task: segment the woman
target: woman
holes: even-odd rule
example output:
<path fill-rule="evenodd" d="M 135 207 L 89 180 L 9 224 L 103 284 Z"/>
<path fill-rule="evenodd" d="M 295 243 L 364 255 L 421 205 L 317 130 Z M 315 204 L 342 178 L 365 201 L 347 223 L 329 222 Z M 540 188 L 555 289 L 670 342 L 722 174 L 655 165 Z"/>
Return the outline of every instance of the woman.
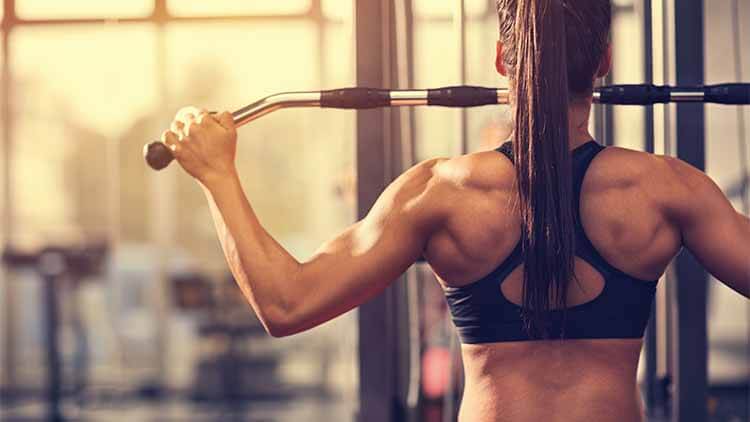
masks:
<path fill-rule="evenodd" d="M 750 295 L 750 220 L 736 212 L 717 186 L 704 174 L 676 159 L 596 144 L 587 130 L 594 80 L 609 72 L 611 56 L 608 40 L 611 16 L 609 0 L 499 0 L 500 39 L 497 45 L 497 71 L 510 79 L 515 129 L 510 143 L 497 150 L 423 162 L 401 176 L 385 190 L 368 215 L 326 244 L 307 262 L 299 263 L 263 229 L 244 194 L 234 166 L 236 134 L 229 112 L 215 117 L 205 113 L 176 122 L 163 137 L 185 170 L 203 185 L 227 259 L 243 293 L 271 335 L 286 336 L 312 328 L 360 305 L 380 292 L 424 254 L 444 288 L 461 339 L 466 382 L 460 419 L 466 421 L 641 421 L 642 413 L 636 386 L 636 367 L 656 282 L 682 247 L 688 247 L 711 273 L 744 296 Z"/>

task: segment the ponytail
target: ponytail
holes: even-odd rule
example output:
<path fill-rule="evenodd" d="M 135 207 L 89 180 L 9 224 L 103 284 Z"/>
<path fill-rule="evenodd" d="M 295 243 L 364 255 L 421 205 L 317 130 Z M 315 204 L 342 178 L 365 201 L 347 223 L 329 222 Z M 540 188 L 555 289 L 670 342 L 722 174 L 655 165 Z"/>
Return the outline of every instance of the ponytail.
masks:
<path fill-rule="evenodd" d="M 519 196 L 519 208 L 522 221 L 522 245 L 524 254 L 523 297 L 522 315 L 528 332 L 532 336 L 546 338 L 548 334 L 548 316 L 553 306 L 565 310 L 568 282 L 574 275 L 574 225 L 571 162 L 568 142 L 569 134 L 568 111 L 569 94 L 564 0 L 517 0 L 514 34 L 516 43 L 514 72 L 510 78 L 516 102 L 515 112 L 514 153 Z"/>

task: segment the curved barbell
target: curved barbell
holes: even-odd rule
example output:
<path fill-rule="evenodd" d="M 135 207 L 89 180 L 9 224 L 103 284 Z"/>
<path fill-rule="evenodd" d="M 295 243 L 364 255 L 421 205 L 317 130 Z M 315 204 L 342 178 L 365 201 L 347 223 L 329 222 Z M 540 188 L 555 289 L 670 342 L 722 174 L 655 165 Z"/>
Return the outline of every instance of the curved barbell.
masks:
<path fill-rule="evenodd" d="M 509 90 L 503 89 L 468 86 L 455 86 L 434 89 L 416 90 L 392 90 L 365 88 L 347 88 L 313 92 L 291 92 L 271 95 L 237 110 L 232 113 L 236 125 L 241 126 L 280 109 L 312 107 L 344 109 L 368 109 L 386 107 L 416 106 L 472 107 L 488 105 L 509 104 Z M 601 104 L 626 105 L 638 105 L 642 106 L 662 103 L 681 102 L 713 103 L 735 105 L 750 105 L 750 83 L 732 83 L 709 86 L 679 87 L 648 85 L 616 85 L 597 88 L 593 94 L 593 102 Z M 174 159 L 171 150 L 161 142 L 157 141 L 144 146 L 144 155 L 149 166 L 156 170 L 166 168 Z"/>

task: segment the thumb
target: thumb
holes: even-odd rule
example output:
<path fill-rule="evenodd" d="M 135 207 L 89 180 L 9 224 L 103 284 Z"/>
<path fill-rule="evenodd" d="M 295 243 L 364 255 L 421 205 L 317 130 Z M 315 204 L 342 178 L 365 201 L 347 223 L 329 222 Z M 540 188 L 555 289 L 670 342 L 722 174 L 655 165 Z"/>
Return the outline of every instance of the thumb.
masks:
<path fill-rule="evenodd" d="M 233 129 L 235 126 L 234 119 L 231 113 L 224 111 L 217 116 L 217 120 L 221 126 L 225 128 L 226 129 Z"/>

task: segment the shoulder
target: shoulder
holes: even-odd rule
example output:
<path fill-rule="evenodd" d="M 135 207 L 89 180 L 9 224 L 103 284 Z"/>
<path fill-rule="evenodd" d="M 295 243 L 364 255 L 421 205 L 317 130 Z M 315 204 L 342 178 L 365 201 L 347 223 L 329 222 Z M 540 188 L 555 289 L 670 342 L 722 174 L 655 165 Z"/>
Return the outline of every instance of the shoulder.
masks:
<path fill-rule="evenodd" d="M 408 215 L 423 221 L 431 221 L 436 222 L 452 215 L 457 209 L 465 206 L 468 200 L 477 205 L 476 200 L 490 200 L 494 197 L 493 193 L 508 192 L 513 188 L 515 173 L 514 166 L 497 151 L 488 151 L 469 154 L 451 158 L 436 158 L 423 161 L 413 166 L 396 179 L 386 190 L 379 201 L 393 212 L 404 215 Z"/>
<path fill-rule="evenodd" d="M 708 211 L 715 209 L 719 205 L 727 202 L 726 197 L 721 189 L 705 172 L 678 158 L 666 156 L 659 156 L 661 168 L 659 172 L 662 182 L 662 188 L 660 192 L 662 196 L 662 203 L 666 212 L 679 222 L 688 223 Z"/>
<path fill-rule="evenodd" d="M 602 151 L 592 163 L 590 168 L 592 173 L 596 173 L 596 179 L 600 179 L 616 181 L 623 183 L 630 183 L 637 182 L 648 179 L 654 171 L 658 169 L 658 157 L 653 154 L 621 147 L 607 147 Z"/>
<path fill-rule="evenodd" d="M 647 190 L 654 190 L 661 191 L 666 187 L 670 187 L 676 180 L 675 170 L 679 165 L 680 160 L 667 156 L 660 155 L 619 147 L 606 147 L 591 164 L 590 171 L 595 176 L 590 178 L 605 184 L 618 184 L 622 186 L 632 186 Z"/>
<path fill-rule="evenodd" d="M 437 178 L 443 183 L 458 189 L 472 189 L 482 191 L 505 190 L 512 189 L 515 182 L 515 169 L 512 163 L 502 154 L 496 151 L 483 151 L 464 155 L 442 161 L 436 171 Z"/>
<path fill-rule="evenodd" d="M 388 219 L 398 216 L 399 220 L 407 221 L 411 224 L 437 220 L 443 211 L 445 200 L 451 193 L 449 184 L 440 177 L 440 169 L 447 159 L 441 158 L 435 158 L 418 163 L 404 172 L 391 183 L 383 192 L 368 215 L 370 221 Z"/>
<path fill-rule="evenodd" d="M 437 158 L 426 160 L 417 164 L 402 174 L 394 183 L 401 190 L 411 188 L 426 194 L 434 194 L 441 193 L 446 194 L 453 193 L 463 190 L 494 190 L 508 188 L 512 188 L 515 180 L 515 170 L 512 163 L 501 154 L 495 151 L 483 151 L 450 158 Z"/>
<path fill-rule="evenodd" d="M 641 176 L 646 177 L 661 176 L 666 177 L 671 181 L 676 181 L 680 180 L 684 177 L 688 177 L 687 182 L 694 182 L 696 178 L 700 179 L 705 174 L 689 164 L 678 158 L 666 155 L 655 154 L 619 147 L 608 147 L 603 151 L 601 155 L 606 156 L 605 160 L 608 160 L 607 166 L 615 164 L 617 168 L 612 170 L 634 176 Z"/>
<path fill-rule="evenodd" d="M 592 172 L 596 173 L 594 179 L 594 184 L 636 188 L 667 213 L 673 213 L 695 202 L 689 199 L 715 194 L 718 189 L 713 181 L 703 172 L 682 160 L 671 156 L 654 154 L 617 147 L 609 147 L 601 153 L 601 159 L 596 159 L 592 165 Z"/>

